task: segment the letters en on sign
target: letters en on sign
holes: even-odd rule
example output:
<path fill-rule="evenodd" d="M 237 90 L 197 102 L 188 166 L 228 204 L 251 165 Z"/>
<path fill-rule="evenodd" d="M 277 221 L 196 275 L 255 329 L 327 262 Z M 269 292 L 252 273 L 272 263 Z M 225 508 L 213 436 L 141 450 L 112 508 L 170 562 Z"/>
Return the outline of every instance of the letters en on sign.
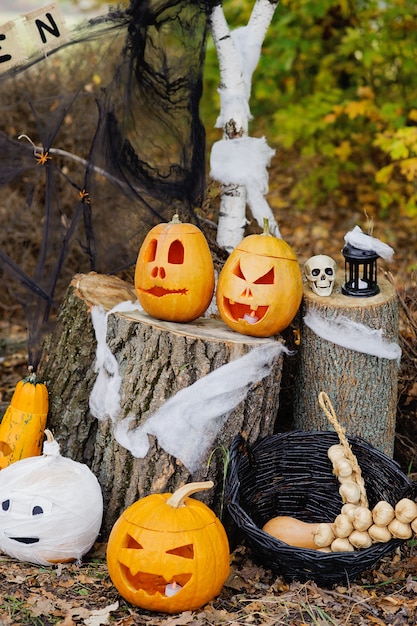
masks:
<path fill-rule="evenodd" d="M 27 58 L 29 50 L 46 54 L 70 40 L 70 33 L 61 10 L 57 1 L 46 6 L 21 16 L 17 20 L 8 22 L 0 27 L 0 74 L 5 72 L 24 63 Z M 19 27 L 19 20 L 23 20 L 23 29 Z"/>

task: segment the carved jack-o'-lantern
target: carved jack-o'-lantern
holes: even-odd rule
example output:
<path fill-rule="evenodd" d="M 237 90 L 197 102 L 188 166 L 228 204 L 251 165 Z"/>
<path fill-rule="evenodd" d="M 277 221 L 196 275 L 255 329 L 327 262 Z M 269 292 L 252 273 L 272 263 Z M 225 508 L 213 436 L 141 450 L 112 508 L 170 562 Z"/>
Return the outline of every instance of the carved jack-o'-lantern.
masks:
<path fill-rule="evenodd" d="M 275 335 L 287 327 L 294 317 L 300 305 L 303 292 L 302 274 L 294 251 L 284 240 L 273 236 L 269 232 L 268 222 L 266 219 L 264 233 L 246 236 L 232 252 L 226 262 L 219 276 L 216 295 L 217 304 L 221 318 L 231 329 L 246 335 L 265 337 Z"/>
<path fill-rule="evenodd" d="M 0 471 L 0 550 L 5 553 L 20 560 L 48 566 L 60 562 L 68 562 L 78 560 L 90 549 L 96 539 L 100 529 L 103 510 L 103 502 L 101 489 L 96 477 L 86 465 L 60 455 L 58 443 L 53 439 L 50 432 L 45 430 L 49 440 L 44 443 L 43 455 L 22 459 L 12 464 Z"/>
<path fill-rule="evenodd" d="M 214 291 L 214 266 L 207 240 L 201 230 L 193 224 L 180 222 L 177 215 L 171 222 L 155 226 L 146 236 L 138 255 L 135 274 L 135 287 L 139 302 L 148 314 L 158 319 L 177 322 L 187 322 L 195 320 L 205 312 L 209 305 Z"/>
<path fill-rule="evenodd" d="M 173 494 L 152 494 L 136 502 L 125 511 L 113 527 L 108 541 L 107 556 L 108 570 L 113 583 L 121 595 L 132 604 L 148 610 L 171 613 L 197 609 L 212 599 L 220 592 L 229 572 L 229 546 L 225 531 L 220 521 L 206 504 L 187 496 L 188 494 L 212 487 L 213 483 L 209 481 L 202 483 L 190 483 L 180 488 Z"/>

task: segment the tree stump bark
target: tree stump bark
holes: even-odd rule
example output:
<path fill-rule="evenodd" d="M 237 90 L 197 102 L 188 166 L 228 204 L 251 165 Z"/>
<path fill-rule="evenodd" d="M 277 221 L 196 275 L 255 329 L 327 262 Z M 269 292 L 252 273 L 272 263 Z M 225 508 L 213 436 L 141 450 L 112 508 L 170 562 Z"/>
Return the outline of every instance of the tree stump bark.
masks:
<path fill-rule="evenodd" d="M 145 458 L 136 458 L 114 440 L 111 421 L 100 422 L 90 414 L 89 397 L 96 378 L 94 370 L 96 343 L 90 312 L 93 305 L 101 305 L 107 312 L 120 302 L 137 300 L 134 287 L 117 278 L 92 273 L 74 277 L 61 306 L 57 326 L 45 344 L 38 374 L 46 381 L 50 396 L 48 425 L 61 447 L 62 454 L 87 464 L 97 476 L 103 490 L 104 504 L 103 539 L 107 537 L 114 523 L 126 507 L 138 499 L 154 492 L 170 492 L 187 481 L 214 480 L 215 488 L 199 496 L 220 516 L 222 511 L 223 480 L 229 445 L 236 434 L 244 432 L 250 443 L 273 432 L 278 406 L 283 357 L 277 360 L 270 374 L 250 389 L 245 400 L 234 409 L 217 437 L 212 453 L 192 476 L 179 460 L 171 456 L 160 447 L 156 438 L 151 438 L 150 448 Z M 107 344 L 117 361 L 122 379 L 120 393 L 123 416 L 133 412 L 137 418 L 135 426 L 145 422 L 167 399 L 215 369 L 245 354 L 254 347 L 277 340 L 246 337 L 230 330 L 218 319 L 200 318 L 193 323 L 179 324 L 155 320 L 142 311 L 133 313 L 109 315 L 107 330 Z"/>
<path fill-rule="evenodd" d="M 398 378 L 398 361 L 358 352 L 341 346 L 320 337 L 302 322 L 298 367 L 295 384 L 294 417 L 294 426 L 303 430 L 333 430 L 318 402 L 319 393 L 323 391 L 328 394 L 339 421 L 349 436 L 361 436 L 390 457 L 394 455 Z M 339 275 L 332 296 L 324 297 L 316 295 L 307 284 L 304 289 L 302 317 L 313 311 L 328 319 L 341 315 L 376 330 L 382 329 L 384 339 L 389 342 L 398 342 L 398 302 L 395 288 L 383 276 L 379 280 L 380 294 L 367 298 L 347 297 L 339 291 L 344 277 Z"/>

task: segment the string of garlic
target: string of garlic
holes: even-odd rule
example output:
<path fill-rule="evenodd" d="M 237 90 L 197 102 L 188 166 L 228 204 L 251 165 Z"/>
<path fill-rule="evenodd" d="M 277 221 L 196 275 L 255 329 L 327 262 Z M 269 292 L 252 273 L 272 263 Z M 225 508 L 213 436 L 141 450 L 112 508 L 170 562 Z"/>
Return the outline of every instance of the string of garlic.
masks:
<path fill-rule="evenodd" d="M 339 423 L 329 397 L 322 391 L 319 395 L 319 402 L 338 435 L 340 443 L 331 446 L 328 450 L 328 456 L 333 466 L 333 472 L 337 477 L 340 484 L 339 490 L 343 503 L 341 512 L 332 523 L 326 523 L 327 529 L 318 535 L 316 544 L 319 550 L 329 552 L 342 552 L 368 548 L 374 543 L 387 542 L 394 538 L 405 540 L 411 538 L 413 533 L 417 534 L 417 503 L 409 498 L 403 498 L 394 507 L 386 501 L 379 501 L 370 511 L 361 469 L 346 437 L 345 431 Z"/>

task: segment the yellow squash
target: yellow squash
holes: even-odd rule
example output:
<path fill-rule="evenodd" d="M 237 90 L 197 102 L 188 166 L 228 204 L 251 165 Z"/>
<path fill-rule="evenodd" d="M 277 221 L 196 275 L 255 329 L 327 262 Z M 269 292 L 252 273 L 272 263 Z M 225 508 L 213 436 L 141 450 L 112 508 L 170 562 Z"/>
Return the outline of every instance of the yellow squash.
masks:
<path fill-rule="evenodd" d="M 0 424 L 0 470 L 13 463 L 24 458 L 41 455 L 48 410 L 48 392 L 45 384 L 41 383 L 34 372 L 30 372 L 28 376 L 18 382 L 9 405 Z"/>

